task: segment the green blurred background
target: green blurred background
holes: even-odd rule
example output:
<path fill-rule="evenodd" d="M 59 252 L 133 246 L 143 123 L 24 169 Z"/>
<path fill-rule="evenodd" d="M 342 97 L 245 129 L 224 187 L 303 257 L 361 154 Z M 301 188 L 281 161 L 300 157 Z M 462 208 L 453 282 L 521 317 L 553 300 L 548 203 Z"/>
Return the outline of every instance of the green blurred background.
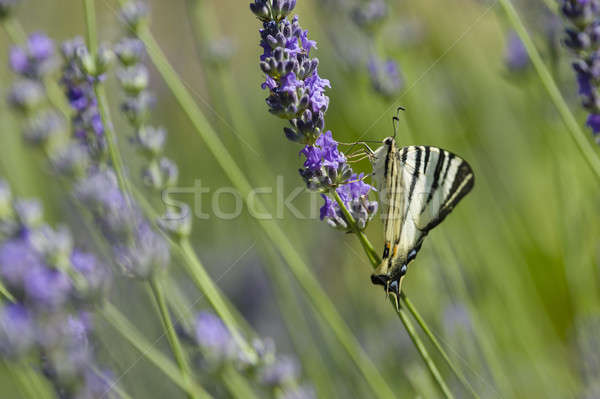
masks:
<path fill-rule="evenodd" d="M 532 67 L 510 72 L 503 59 L 509 26 L 500 7 L 494 3 L 464 0 L 441 2 L 432 0 L 388 2 L 391 14 L 376 37 L 377 51 L 399 61 L 405 80 L 404 90 L 392 98 L 382 98 L 372 89 L 364 64 L 366 54 L 347 55 L 355 44 L 344 7 L 332 1 L 299 0 L 296 10 L 302 25 L 318 43 L 319 74 L 331 81 L 326 126 L 340 142 L 351 142 L 358 138 L 381 139 L 392 133 L 391 118 L 397 106 L 405 106 L 398 136 L 399 145 L 428 144 L 451 150 L 469 161 L 476 175 L 475 189 L 445 222 L 429 235 L 403 286 L 452 358 L 482 397 L 539 398 L 600 397 L 600 320 L 599 305 L 600 225 L 598 184 L 567 131 Z M 304 185 L 298 175 L 300 147 L 286 140 L 281 129 L 286 123 L 267 113 L 259 63 L 259 23 L 242 0 L 196 1 L 151 1 L 151 30 L 198 103 L 256 187 L 275 187 L 281 175 L 284 196 Z M 305 349 L 318 352 L 322 367 L 328 370 L 335 397 L 372 397 L 368 388 L 329 330 L 323 330 L 285 265 L 245 211 L 234 220 L 194 219 L 193 245 L 214 279 L 260 335 L 274 338 L 279 352 L 300 355 Z M 370 266 L 355 237 L 337 232 L 314 217 L 298 218 L 286 208 L 279 222 L 398 397 L 437 397 L 435 385 L 380 288 L 370 285 Z M 78 219 L 42 158 L 21 142 L 18 119 L 4 100 L 14 77 L 7 67 L 8 38 L 3 33 L 0 37 L 0 168 L 18 194 L 43 198 L 48 220 L 78 225 Z M 231 185 L 155 70 L 150 83 L 158 99 L 152 122 L 165 126 L 169 133 L 166 154 L 179 163 L 182 187 L 193 187 L 196 179 L 213 191 Z M 182 393 L 114 333 L 100 323 L 99 358 L 119 375 L 135 363 L 120 382 L 134 398 L 161 398 Z M 583 124 L 585 117 L 579 106 L 568 54 L 548 32 L 560 34 L 541 0 L 515 4 L 577 118 Z M 43 30 L 58 42 L 85 32 L 82 2 L 73 0 L 26 0 L 16 15 L 28 32 Z M 119 279 L 111 296 L 152 341 L 162 333 L 143 288 L 131 280 Z M 132 132 L 118 112 L 121 93 L 110 76 L 109 94 L 121 147 L 135 182 L 141 162 L 127 141 Z M 100 38 L 113 43 L 121 36 L 114 0 L 97 0 Z M 175 264 L 170 270 L 172 293 L 201 310 L 208 306 Z M 225 66 L 211 62 L 210 44 L 223 37 L 230 38 L 235 52 Z M 20 397 L 7 367 L 0 369 L 0 398 Z M 303 191 L 293 203 L 304 214 L 322 202 L 318 195 Z M 282 289 L 301 305 L 302 313 L 286 314 L 281 310 Z M 368 226 L 367 235 L 379 250 L 382 240 L 382 225 L 377 218 Z M 289 285 L 283 286 L 265 271 L 265 264 L 274 264 Z M 292 340 L 295 321 L 308 324 L 310 334 Z M 456 393 L 462 391 L 444 366 L 441 370 Z M 225 211 L 236 205 L 223 195 L 221 206 Z M 354 166 L 357 171 L 370 172 L 367 161 Z M 204 195 L 204 211 L 209 211 L 211 195 Z M 156 345 L 169 352 L 165 339 Z M 261 197 L 272 204 L 276 195 Z M 193 202 L 191 196 L 181 195 L 182 200 Z M 302 374 L 309 380 L 306 364 Z"/>

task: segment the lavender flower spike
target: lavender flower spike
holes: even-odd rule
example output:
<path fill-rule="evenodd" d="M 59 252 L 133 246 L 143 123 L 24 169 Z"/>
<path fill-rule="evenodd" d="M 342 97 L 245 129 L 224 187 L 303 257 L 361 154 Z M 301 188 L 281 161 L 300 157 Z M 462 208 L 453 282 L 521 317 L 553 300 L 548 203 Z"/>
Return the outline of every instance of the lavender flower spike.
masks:
<path fill-rule="evenodd" d="M 590 112 L 586 123 L 592 130 L 598 143 L 600 144 L 600 97 L 598 91 L 598 79 L 600 75 L 600 33 L 599 29 L 600 23 L 600 3 L 596 0 L 560 0 L 560 11 L 567 25 L 563 42 L 565 46 L 571 49 L 576 58 L 572 65 L 576 75 L 583 107 Z"/>
<path fill-rule="evenodd" d="M 298 170 L 309 190 L 322 193 L 325 203 L 321 209 L 321 220 L 325 220 L 334 227 L 351 232 L 351 226 L 336 202 L 326 195 L 335 190 L 355 220 L 360 230 L 364 229 L 377 210 L 376 202 L 368 201 L 368 195 L 372 187 L 362 181 L 362 175 L 356 176 L 347 162 L 345 155 L 339 151 L 337 141 L 333 140 L 332 131 L 325 131 L 325 114 L 329 105 L 329 99 L 325 94 L 325 90 L 331 83 L 318 75 L 318 59 L 310 57 L 310 51 L 316 47 L 316 42 L 308 39 L 308 32 L 300 27 L 297 15 L 290 20 L 286 18 L 295 6 L 295 1 L 255 0 L 249 7 L 263 24 L 260 34 L 263 53 L 260 57 L 260 68 L 265 74 L 265 81 L 261 88 L 270 90 L 266 101 L 271 113 L 289 121 L 291 127 L 283 128 L 287 139 L 306 145 L 300 152 L 305 158 L 304 166 Z M 394 64 L 387 63 L 385 72 L 389 81 L 381 85 L 383 90 L 391 91 L 401 84 L 398 70 Z"/>

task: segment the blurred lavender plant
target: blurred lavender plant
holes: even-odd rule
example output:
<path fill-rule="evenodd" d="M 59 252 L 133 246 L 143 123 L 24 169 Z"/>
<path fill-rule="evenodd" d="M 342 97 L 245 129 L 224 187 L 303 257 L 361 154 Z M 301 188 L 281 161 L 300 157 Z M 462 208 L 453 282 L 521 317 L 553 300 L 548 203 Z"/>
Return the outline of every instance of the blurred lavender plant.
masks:
<path fill-rule="evenodd" d="M 590 113 L 586 123 L 592 130 L 597 142 L 600 143 L 600 97 L 598 93 L 598 80 L 600 76 L 600 53 L 599 49 L 600 41 L 600 3 L 596 0 L 560 0 L 560 12 L 566 24 L 565 33 L 563 44 L 572 51 L 576 58 L 572 65 L 576 75 L 583 107 Z"/>
<path fill-rule="evenodd" d="M 142 172 L 143 181 L 145 185 L 157 192 L 176 185 L 178 178 L 178 167 L 172 159 L 162 155 L 166 141 L 167 134 L 165 128 L 152 126 L 149 122 L 150 112 L 155 102 L 155 98 L 152 92 L 148 90 L 149 78 L 149 73 L 143 62 L 146 55 L 146 51 L 143 42 L 134 36 L 144 22 L 148 12 L 147 8 L 143 2 L 128 2 L 121 8 L 121 18 L 126 25 L 124 31 L 126 35 L 115 45 L 114 49 L 120 65 L 117 75 L 125 95 L 121 108 L 135 132 L 132 141 L 138 150 L 147 160 Z M 188 205 L 177 208 L 169 206 L 158 222 L 160 227 L 175 238 L 180 239 L 190 235 L 192 227 L 191 213 Z"/>
<path fill-rule="evenodd" d="M 507 68 L 512 72 L 524 71 L 530 64 L 529 56 L 524 45 L 516 32 L 510 31 L 507 36 L 504 57 L 504 61 Z"/>
<path fill-rule="evenodd" d="M 355 176 L 343 153 L 338 150 L 338 143 L 333 139 L 331 131 L 325 131 L 325 116 L 330 100 L 325 94 L 325 89 L 330 86 L 329 81 L 318 76 L 318 58 L 310 58 L 310 51 L 316 47 L 316 42 L 308 38 L 308 31 L 301 28 L 296 15 L 289 21 L 288 16 L 297 4 L 294 0 L 285 1 L 255 0 L 250 6 L 251 10 L 263 24 L 260 34 L 263 53 L 260 57 L 260 67 L 267 77 L 261 88 L 269 90 L 269 96 L 266 100 L 270 112 L 283 119 L 289 120 L 291 127 L 284 128 L 285 135 L 290 141 L 306 144 L 300 153 L 305 156 L 304 166 L 299 171 L 309 190 L 323 193 L 325 203 L 321 209 L 321 219 L 342 230 L 350 231 L 351 227 L 345 219 L 339 206 L 326 195 L 336 191 L 357 222 L 358 227 L 363 229 L 375 214 L 377 207 L 376 202 L 367 200 L 371 187 L 362 182 L 362 177 Z"/>
<path fill-rule="evenodd" d="M 300 388 L 300 367 L 294 358 L 283 356 L 277 357 L 274 342 L 270 339 L 255 339 L 252 344 L 258 356 L 257 361 L 248 361 L 239 349 L 230 333 L 219 317 L 210 312 L 202 311 L 197 314 L 190 330 L 179 328 L 179 333 L 188 342 L 200 350 L 196 364 L 205 371 L 212 372 L 218 372 L 229 366 L 235 367 L 251 378 L 261 387 L 272 393 L 277 399 L 294 398 L 313 398 L 312 388 L 308 387 Z M 297 396 L 289 396 L 293 394 Z"/>
<path fill-rule="evenodd" d="M 90 311 L 104 299 L 109 288 L 112 276 L 109 268 L 101 262 L 92 254 L 75 249 L 70 232 L 64 226 L 56 230 L 44 223 L 40 204 L 36 201 L 11 198 L 9 186 L 0 180 L 2 195 L 0 225 L 12 227 L 2 229 L 3 234 L 0 240 L 0 277 L 15 299 L 14 303 L 0 306 L 0 357 L 13 362 L 35 360 L 52 384 L 59 398 L 76 398 L 95 397 L 108 391 L 107 385 L 100 392 L 96 380 L 98 367 L 91 344 L 93 337 L 93 320 Z M 116 398 L 111 392 L 107 397 Z"/>

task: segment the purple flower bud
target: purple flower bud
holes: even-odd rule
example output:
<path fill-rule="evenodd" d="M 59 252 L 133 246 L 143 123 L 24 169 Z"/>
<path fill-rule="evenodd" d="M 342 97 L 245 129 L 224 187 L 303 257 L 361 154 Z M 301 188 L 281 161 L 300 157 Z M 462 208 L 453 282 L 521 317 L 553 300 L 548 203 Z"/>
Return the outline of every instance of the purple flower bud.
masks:
<path fill-rule="evenodd" d="M 53 110 L 44 110 L 33 115 L 29 118 L 23 130 L 24 138 L 29 142 L 35 145 L 46 145 L 50 139 L 67 133 L 67 127 L 64 118 L 57 112 Z"/>
<path fill-rule="evenodd" d="M 140 40 L 135 38 L 126 37 L 122 39 L 115 45 L 114 50 L 119 60 L 122 64 L 126 66 L 130 66 L 136 64 L 140 62 L 144 56 L 146 51 L 144 43 Z"/>
<path fill-rule="evenodd" d="M 229 332 L 221 320 L 214 314 L 206 312 L 200 312 L 195 319 L 195 338 L 198 345 L 208 352 L 210 356 L 214 356 L 218 360 L 223 360 L 231 357 L 235 348 L 235 344 Z"/>
<path fill-rule="evenodd" d="M 505 62 L 509 70 L 514 71 L 522 70 L 526 68 L 530 63 L 529 56 L 525 47 L 518 35 L 514 31 L 510 32 L 508 37 L 505 52 Z"/>
<path fill-rule="evenodd" d="M 125 91 L 129 94 L 133 95 L 137 95 L 148 87 L 149 79 L 149 74 L 147 68 L 142 64 L 135 64 L 137 65 L 130 66 L 123 69 L 119 70 L 117 74 L 121 85 Z"/>
<path fill-rule="evenodd" d="M 383 61 L 375 57 L 371 57 L 368 62 L 368 69 L 371 83 L 376 92 L 385 97 L 391 97 L 398 94 L 404 85 L 404 82 L 396 62 L 392 60 Z"/>
<path fill-rule="evenodd" d="M 9 290 L 15 295 L 19 296 L 24 290 L 25 277 L 28 271 L 42 268 L 43 264 L 41 259 L 37 253 L 32 248 L 29 243 L 21 239 L 14 239 L 4 242 L 0 247 L 0 275 L 2 280 Z"/>
<path fill-rule="evenodd" d="M 187 237 L 191 234 L 192 224 L 192 216 L 190 207 L 186 204 L 184 204 L 178 209 L 168 209 L 164 215 L 159 218 L 158 223 L 160 228 L 178 240 Z"/>
<path fill-rule="evenodd" d="M 163 127 L 143 126 L 136 130 L 136 142 L 149 158 L 153 158 L 159 155 L 163 150 L 166 139 L 166 131 Z"/>
<path fill-rule="evenodd" d="M 34 343 L 35 338 L 34 331 L 34 322 L 29 312 L 24 306 L 17 304 L 4 305 L 0 310 L 0 354 L 12 358 L 18 358 L 24 355 L 31 348 Z"/>
<path fill-rule="evenodd" d="M 384 0 L 370 0 L 354 8 L 352 15 L 353 20 L 357 26 L 364 30 L 371 31 L 374 29 L 384 20 L 388 13 L 388 8 Z"/>
<path fill-rule="evenodd" d="M 45 97 L 45 92 L 43 86 L 38 82 L 28 79 L 24 79 L 17 81 L 13 84 L 9 97 L 11 104 L 21 110 L 27 112 L 31 111 L 36 107 L 41 104 Z"/>
<path fill-rule="evenodd" d="M 13 46 L 10 51 L 9 62 L 11 67 L 14 72 L 21 75 L 25 75 L 28 69 L 29 62 L 28 61 L 28 57 L 26 51 L 22 48 L 17 46 Z"/>
<path fill-rule="evenodd" d="M 18 220 L 22 227 L 27 229 L 31 229 L 39 227 L 43 221 L 43 209 L 41 204 L 38 200 L 34 199 L 19 199 L 14 202 L 13 207 Z"/>
<path fill-rule="evenodd" d="M 261 383 L 270 387 L 278 387 L 295 380 L 299 378 L 300 370 L 299 365 L 295 359 L 288 357 L 283 357 L 276 360 L 273 364 L 266 366 L 262 372 L 261 379 Z"/>
<path fill-rule="evenodd" d="M 58 270 L 43 267 L 31 269 L 27 271 L 24 277 L 24 282 L 26 299 L 32 303 L 35 307 L 53 309 L 57 308 L 64 304 L 69 297 L 71 290 L 71 283 L 67 275 L 63 272 Z"/>
<path fill-rule="evenodd" d="M 148 16 L 149 11 L 147 5 L 142 1 L 130 1 L 122 6 L 120 14 L 123 21 L 128 27 L 134 31 L 137 31 L 141 24 L 145 22 Z"/>
<path fill-rule="evenodd" d="M 76 293 L 77 299 L 82 300 L 86 302 L 90 302 L 98 300 L 104 297 L 107 292 L 112 280 L 112 274 L 110 268 L 106 265 L 98 260 L 94 255 L 76 250 L 71 254 L 71 262 L 73 267 L 85 280 L 86 284 L 83 290 Z"/>
<path fill-rule="evenodd" d="M 169 248 L 162 236 L 157 233 L 146 223 L 142 223 L 134 233 L 135 237 L 129 245 L 116 244 L 114 249 L 117 263 L 122 269 L 124 273 L 132 277 L 143 279 L 149 278 L 156 273 L 166 268 L 170 260 Z"/>

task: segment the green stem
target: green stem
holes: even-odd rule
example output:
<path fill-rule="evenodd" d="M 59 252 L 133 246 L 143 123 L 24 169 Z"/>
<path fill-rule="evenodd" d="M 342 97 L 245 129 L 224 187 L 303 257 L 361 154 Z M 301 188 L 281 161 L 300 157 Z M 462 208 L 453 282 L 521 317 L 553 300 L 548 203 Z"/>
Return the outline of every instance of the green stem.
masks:
<path fill-rule="evenodd" d="M 179 247 L 186 262 L 187 271 L 204 294 L 212 306 L 215 311 L 223 321 L 232 335 L 234 339 L 250 361 L 256 360 L 256 354 L 254 350 L 241 335 L 234 316 L 225 302 L 222 298 L 215 284 L 196 255 L 188 239 L 183 239 L 180 243 Z"/>
<path fill-rule="evenodd" d="M 429 355 L 425 347 L 416 333 L 414 327 L 405 312 L 401 307 L 397 307 L 396 311 L 411 339 L 427 366 L 428 370 L 442 392 L 446 398 L 451 399 L 453 398 L 453 396 L 443 379 L 435 364 Z M 395 308 L 395 302 L 392 301 L 392 304 Z"/>
<path fill-rule="evenodd" d="M 581 129 L 578 123 L 561 94 L 549 71 L 545 65 L 542 59 L 519 16 L 510 0 L 499 0 L 500 3 L 507 15 L 509 21 L 519 36 L 525 47 L 536 71 L 542 83 L 569 131 L 580 151 L 598 179 L 600 179 L 600 158 L 597 152 L 593 150 L 586 135 Z"/>
<path fill-rule="evenodd" d="M 379 265 L 380 261 L 379 257 L 376 252 L 374 248 L 366 236 L 358 227 L 352 215 L 350 214 L 336 190 L 333 190 L 334 197 L 344 216 L 349 223 L 352 230 L 357 236 L 369 260 L 374 268 L 375 268 Z"/>
<path fill-rule="evenodd" d="M 222 380 L 224 384 L 228 390 L 234 398 L 243 399 L 258 399 L 258 396 L 256 394 L 247 383 L 244 377 L 236 370 L 230 365 L 226 365 L 222 373 Z"/>
<path fill-rule="evenodd" d="M 83 0 L 85 14 L 86 24 L 86 38 L 87 46 L 91 55 L 94 57 L 96 56 L 97 48 L 97 35 L 96 26 L 95 9 L 94 0 Z"/>
<path fill-rule="evenodd" d="M 404 292 L 401 292 L 400 296 L 401 300 L 430 340 L 453 372 L 461 383 L 469 392 L 474 398 L 479 398 L 479 396 L 464 375 L 453 363 L 448 356 L 435 336 L 429 328 L 424 320 Z"/>
<path fill-rule="evenodd" d="M 130 198 L 131 190 L 129 183 L 124 174 L 124 168 L 122 159 L 117 145 L 112 123 L 110 116 L 107 98 L 105 92 L 104 85 L 100 82 L 97 79 L 94 84 L 94 90 L 97 98 L 98 108 L 101 118 L 103 124 L 104 132 L 110 157 L 116 174 L 120 189 L 124 194 L 131 208 L 131 196 Z"/>
<path fill-rule="evenodd" d="M 177 363 L 180 369 L 184 379 L 188 381 L 193 379 L 191 370 L 174 327 L 165 299 L 163 288 L 155 276 L 149 282 L 154 298 L 158 306 L 165 332 Z M 193 399 L 200 397 L 191 391 L 188 391 L 188 397 Z"/>
<path fill-rule="evenodd" d="M 187 392 L 192 392 L 200 397 L 207 398 L 211 398 L 211 395 L 195 382 L 185 378 L 181 374 L 177 366 L 175 365 L 137 330 L 129 321 L 126 317 L 119 312 L 118 309 L 111 304 L 106 302 L 101 314 L 108 323 L 124 338 L 128 341 L 146 358 L 156 366 L 177 385 Z"/>
<path fill-rule="evenodd" d="M 275 221 L 261 219 L 257 221 L 268 237 L 278 249 L 310 300 L 313 307 L 329 323 L 330 327 L 357 367 L 378 397 L 395 397 L 394 393 L 379 372 L 362 348 L 318 282 L 300 256 L 294 246 Z M 186 114 L 190 119 L 197 133 L 203 140 L 232 183 L 239 191 L 243 198 L 247 199 L 252 189 L 248 181 L 228 150 L 221 141 L 168 61 L 152 35 L 146 27 L 142 27 L 138 34 L 140 38 L 145 44 L 150 58 Z M 254 204 L 258 213 L 267 213 L 266 207 L 258 198 Z"/>
<path fill-rule="evenodd" d="M 104 383 L 110 386 L 110 390 L 114 391 L 121 399 L 132 399 L 134 398 L 130 395 L 122 388 L 117 384 L 113 384 L 112 380 L 109 378 L 100 370 L 95 366 L 92 366 L 92 369 L 96 375 L 104 381 Z"/>
<path fill-rule="evenodd" d="M 18 21 L 13 17 L 9 17 L 4 20 L 2 24 L 9 38 L 13 43 L 17 45 L 21 45 L 27 42 L 27 35 L 25 31 Z"/>
<path fill-rule="evenodd" d="M 104 86 L 100 79 L 94 79 L 94 91 L 97 98 L 98 109 L 101 119 L 104 131 L 104 136 L 106 140 L 109 153 L 117 178 L 120 189 L 124 194 L 129 207 L 131 207 L 130 198 L 131 191 L 126 177 L 125 179 L 123 162 L 116 143 L 116 139 Z M 87 29 L 86 34 L 87 45 L 91 56 L 95 58 L 97 55 L 97 47 L 96 20 L 95 15 L 94 0 L 83 0 L 85 13 L 86 25 Z"/>

